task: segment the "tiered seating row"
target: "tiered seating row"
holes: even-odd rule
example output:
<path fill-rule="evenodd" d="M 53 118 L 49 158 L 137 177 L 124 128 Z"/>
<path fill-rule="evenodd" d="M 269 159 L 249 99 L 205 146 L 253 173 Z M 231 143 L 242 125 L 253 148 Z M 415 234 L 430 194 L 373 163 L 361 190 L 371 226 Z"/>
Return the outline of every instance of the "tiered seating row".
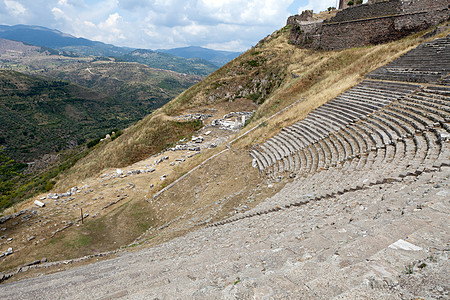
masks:
<path fill-rule="evenodd" d="M 446 77 L 450 69 L 450 36 L 445 37 L 447 38 L 438 39 L 432 42 L 420 45 L 415 49 L 405 54 L 398 59 L 381 68 L 379 68 L 368 75 L 369 78 L 376 79 L 417 82 L 440 82 L 447 86 L 450 80 Z"/>
<path fill-rule="evenodd" d="M 306 119 L 284 130 L 261 146 L 252 150 L 251 155 L 255 160 L 259 170 L 275 177 L 284 172 L 294 173 L 300 175 L 310 175 L 322 170 L 339 167 L 346 172 L 353 172 L 359 170 L 390 168 L 395 175 L 413 173 L 422 168 L 432 168 L 435 163 L 446 163 L 446 153 L 442 154 L 450 134 L 450 96 L 445 96 L 449 91 L 444 87 L 434 87 L 421 90 L 413 94 L 407 95 L 377 111 L 365 116 L 354 122 L 339 126 L 337 121 L 325 122 L 326 119 L 308 115 Z"/>
<path fill-rule="evenodd" d="M 340 130 L 345 132 L 345 127 L 367 116 L 385 106 L 411 93 L 419 88 L 417 85 L 385 82 L 375 82 L 371 80 L 367 80 L 325 104 L 309 114 L 305 119 L 289 127 L 283 129 L 279 135 L 270 139 L 265 143 L 251 151 L 251 155 L 256 160 L 256 164 L 261 171 L 275 165 L 279 172 L 292 169 L 290 165 L 300 161 L 296 159 L 287 159 L 295 152 L 309 146 Z M 362 130 L 361 134 L 358 130 L 359 140 L 349 139 L 349 133 L 341 133 L 336 143 L 340 143 L 339 152 L 336 147 L 326 146 L 334 150 L 335 155 L 339 156 L 341 161 L 348 156 L 347 153 L 355 153 L 376 145 L 367 145 L 365 137 L 374 142 L 375 138 Z M 377 143 L 382 144 L 390 135 L 378 135 L 383 139 Z M 333 162 L 338 161 L 329 155 Z M 322 156 L 326 157 L 326 153 L 322 151 Z M 314 161 L 313 166 L 320 163 Z M 380 88 L 376 89 L 377 83 Z"/>

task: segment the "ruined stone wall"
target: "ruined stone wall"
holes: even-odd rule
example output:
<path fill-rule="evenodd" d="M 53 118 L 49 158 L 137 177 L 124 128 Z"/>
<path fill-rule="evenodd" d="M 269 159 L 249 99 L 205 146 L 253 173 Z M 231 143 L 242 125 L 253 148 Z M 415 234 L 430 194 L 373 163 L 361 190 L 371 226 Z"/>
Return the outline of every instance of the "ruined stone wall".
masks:
<path fill-rule="evenodd" d="M 401 9 L 404 14 L 420 12 L 438 10 L 442 10 L 446 8 L 449 9 L 450 5 L 448 0 L 426 0 L 428 1 L 420 0 L 403 0 L 402 2 Z"/>
<path fill-rule="evenodd" d="M 383 43 L 399 39 L 412 33 L 417 32 L 438 24 L 448 18 L 448 10 L 438 12 L 428 13 L 426 12 L 413 14 L 374 18 L 341 23 L 323 24 L 320 39 L 319 47 L 314 48 L 316 49 L 320 48 L 325 50 L 342 49 Z M 309 45 L 303 45 L 306 47 Z"/>
<path fill-rule="evenodd" d="M 301 45 L 305 47 L 315 49 L 320 48 L 320 37 L 322 33 L 322 25 L 324 24 L 321 21 L 317 22 L 312 22 L 299 24 L 297 23 L 291 25 L 293 26 L 290 32 L 290 42 L 297 45 Z"/>
<path fill-rule="evenodd" d="M 316 22 L 302 22 L 295 24 L 291 27 L 290 42 L 307 48 L 328 50 L 349 48 L 382 43 L 398 39 L 415 32 L 429 28 L 450 19 L 448 0 L 394 0 L 390 1 L 361 5 L 341 11 L 335 17 L 328 21 L 320 23 Z"/>
<path fill-rule="evenodd" d="M 328 21 L 329 23 L 349 21 L 361 19 L 372 18 L 381 16 L 398 15 L 401 11 L 401 0 L 395 0 L 393 1 L 382 2 L 371 4 L 365 4 L 347 8 L 338 12 L 335 17 L 332 18 Z"/>

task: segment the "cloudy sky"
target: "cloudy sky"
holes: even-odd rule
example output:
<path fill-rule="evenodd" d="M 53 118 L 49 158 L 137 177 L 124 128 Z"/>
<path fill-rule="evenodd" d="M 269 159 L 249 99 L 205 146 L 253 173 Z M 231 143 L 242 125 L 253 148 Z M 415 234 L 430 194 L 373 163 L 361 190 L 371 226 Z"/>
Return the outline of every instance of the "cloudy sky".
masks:
<path fill-rule="evenodd" d="M 254 45 L 261 39 L 285 25 L 288 15 L 296 14 L 306 9 L 312 9 L 316 12 L 324 10 L 331 6 L 336 6 L 337 0 L 0 0 L 0 24 L 5 25 L 23 24 L 44 26 L 77 36 L 121 46 L 137 48 L 156 49 L 180 47 L 195 45 L 219 50 L 242 51 Z"/>

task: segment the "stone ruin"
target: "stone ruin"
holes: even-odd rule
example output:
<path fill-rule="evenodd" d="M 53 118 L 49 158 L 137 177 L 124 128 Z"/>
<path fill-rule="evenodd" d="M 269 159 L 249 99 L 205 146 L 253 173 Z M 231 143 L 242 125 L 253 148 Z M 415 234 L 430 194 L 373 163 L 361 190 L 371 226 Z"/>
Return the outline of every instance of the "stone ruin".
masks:
<path fill-rule="evenodd" d="M 307 48 L 330 50 L 364 46 L 372 44 L 379 44 L 399 39 L 412 33 L 421 31 L 437 25 L 450 19 L 448 0 L 436 0 L 432 1 L 422 0 L 398 0 L 384 1 L 374 0 L 365 4 L 353 6 L 340 11 L 333 17 L 327 20 L 314 21 L 309 10 L 301 14 L 289 17 L 286 24 L 291 26 L 290 43 Z"/>
<path fill-rule="evenodd" d="M 223 118 L 214 120 L 211 124 L 211 126 L 217 126 L 222 129 L 229 130 L 237 130 L 244 126 L 246 121 L 250 119 L 254 113 L 255 112 L 232 112 L 223 116 Z"/>

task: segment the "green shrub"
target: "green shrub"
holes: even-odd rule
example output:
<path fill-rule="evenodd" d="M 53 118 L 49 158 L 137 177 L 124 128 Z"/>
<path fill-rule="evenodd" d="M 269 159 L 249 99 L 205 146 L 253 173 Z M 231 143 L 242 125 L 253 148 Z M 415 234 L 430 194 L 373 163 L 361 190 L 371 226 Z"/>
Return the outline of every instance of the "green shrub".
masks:
<path fill-rule="evenodd" d="M 92 140 L 87 143 L 87 147 L 90 148 L 94 147 L 95 146 L 100 142 L 101 138 L 97 138 L 97 139 Z"/>
<path fill-rule="evenodd" d="M 257 67 L 259 66 L 259 62 L 256 60 L 251 60 L 246 63 L 252 67 Z"/>
<path fill-rule="evenodd" d="M 348 1 L 347 5 L 349 6 L 353 6 L 354 5 L 354 1 L 353 0 L 349 0 L 351 1 Z"/>
<path fill-rule="evenodd" d="M 55 184 L 56 182 L 52 180 L 48 181 L 47 181 L 44 186 L 45 193 L 46 192 L 47 192 L 51 190 Z"/>

